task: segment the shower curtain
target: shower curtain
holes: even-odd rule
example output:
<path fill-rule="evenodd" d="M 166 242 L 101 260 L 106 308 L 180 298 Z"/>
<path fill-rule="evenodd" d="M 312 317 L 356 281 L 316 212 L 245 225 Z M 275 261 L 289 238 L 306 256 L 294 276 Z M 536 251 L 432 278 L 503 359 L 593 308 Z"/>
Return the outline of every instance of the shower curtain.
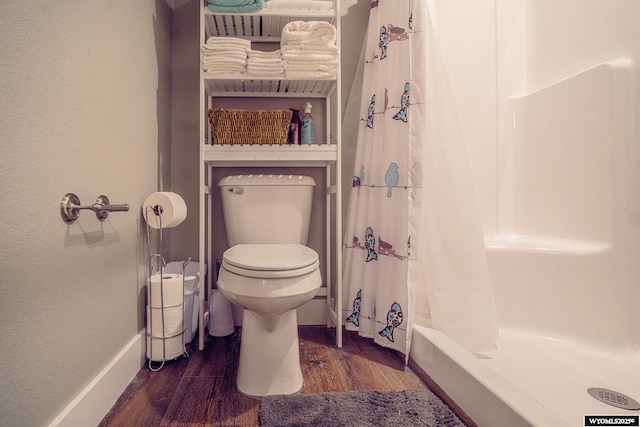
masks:
<path fill-rule="evenodd" d="M 485 255 L 482 230 L 454 103 L 439 52 L 425 0 L 372 0 L 364 55 L 363 80 L 353 182 L 350 194 L 344 244 L 343 313 L 345 329 L 353 330 L 383 346 L 393 348 L 408 356 L 414 321 L 438 329 L 471 351 L 483 351 L 494 347 L 497 334 L 497 323 Z"/>

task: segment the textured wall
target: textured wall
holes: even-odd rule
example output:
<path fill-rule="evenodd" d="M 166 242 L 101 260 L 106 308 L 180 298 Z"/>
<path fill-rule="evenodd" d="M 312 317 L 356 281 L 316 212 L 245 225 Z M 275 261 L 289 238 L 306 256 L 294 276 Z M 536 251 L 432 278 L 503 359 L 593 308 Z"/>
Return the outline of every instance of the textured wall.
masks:
<path fill-rule="evenodd" d="M 169 231 L 171 235 L 171 253 L 175 260 L 182 260 L 191 257 L 196 261 L 198 257 L 199 210 L 199 155 L 200 151 L 199 130 L 199 72 L 200 66 L 199 1 L 191 0 L 175 6 L 173 17 L 174 27 L 172 43 L 173 51 L 172 117 L 171 190 L 181 195 L 187 204 L 188 212 L 186 220 L 178 227 Z"/>
<path fill-rule="evenodd" d="M 1 155 L 0 160 L 0 272 L 0 426 L 35 426 L 48 424 L 124 346 L 143 325 L 144 305 L 142 298 L 146 262 L 140 206 L 146 196 L 158 188 L 159 170 L 170 155 L 169 140 L 171 72 L 171 10 L 164 0 L 117 0 L 99 3 L 80 1 L 30 3 L 17 0 L 4 0 L 0 17 L 0 98 L 3 107 L 0 122 Z M 77 194 L 83 204 L 91 204 L 99 194 L 107 194 L 113 203 L 130 203 L 132 211 L 112 214 L 102 223 L 91 212 L 83 211 L 78 222 L 67 226 L 59 216 L 60 198 L 69 191 Z"/>

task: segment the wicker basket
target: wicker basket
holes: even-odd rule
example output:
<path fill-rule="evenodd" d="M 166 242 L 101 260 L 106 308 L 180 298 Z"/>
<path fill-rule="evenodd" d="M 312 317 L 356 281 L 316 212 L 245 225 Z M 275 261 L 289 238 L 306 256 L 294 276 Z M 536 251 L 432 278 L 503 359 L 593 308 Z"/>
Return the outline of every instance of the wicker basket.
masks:
<path fill-rule="evenodd" d="M 208 112 L 209 121 L 211 126 L 213 140 L 213 144 L 220 145 L 281 145 L 287 143 L 288 131 L 292 116 L 292 110 L 244 110 L 211 108 Z"/>

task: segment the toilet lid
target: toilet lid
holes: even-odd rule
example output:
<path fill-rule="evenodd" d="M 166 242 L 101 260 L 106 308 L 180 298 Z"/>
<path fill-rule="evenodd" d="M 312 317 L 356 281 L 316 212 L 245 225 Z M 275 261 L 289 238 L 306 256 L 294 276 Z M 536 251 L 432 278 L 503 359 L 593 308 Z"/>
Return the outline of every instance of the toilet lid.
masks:
<path fill-rule="evenodd" d="M 296 271 L 297 274 L 303 274 L 316 268 L 319 263 L 318 254 L 312 249 L 300 244 L 239 244 L 225 251 L 223 258 L 223 262 L 228 267 L 236 267 L 232 270 L 242 270 L 259 271 L 264 273 L 269 272 L 291 272 Z"/>

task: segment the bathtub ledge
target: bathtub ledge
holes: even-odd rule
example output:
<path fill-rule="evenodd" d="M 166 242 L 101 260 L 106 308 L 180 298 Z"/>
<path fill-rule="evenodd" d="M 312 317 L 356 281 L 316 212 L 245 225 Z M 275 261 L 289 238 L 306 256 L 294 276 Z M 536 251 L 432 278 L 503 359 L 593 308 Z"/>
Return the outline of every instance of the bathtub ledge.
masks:
<path fill-rule="evenodd" d="M 485 237 L 485 246 L 488 250 L 495 251 L 505 251 L 529 253 L 547 253 L 573 255 L 579 256 L 596 255 L 608 251 L 611 247 L 611 243 L 603 241 L 589 240 L 569 239 L 543 236 L 527 235 L 508 235 L 504 236 L 497 236 Z"/>
<path fill-rule="evenodd" d="M 512 427 L 527 427 L 542 425 L 548 427 L 565 425 L 557 416 L 549 411 L 521 389 L 504 377 L 498 375 L 477 356 L 472 355 L 439 331 L 424 326 L 415 326 L 411 350 L 411 359 L 423 371 L 478 425 L 508 425 Z"/>

